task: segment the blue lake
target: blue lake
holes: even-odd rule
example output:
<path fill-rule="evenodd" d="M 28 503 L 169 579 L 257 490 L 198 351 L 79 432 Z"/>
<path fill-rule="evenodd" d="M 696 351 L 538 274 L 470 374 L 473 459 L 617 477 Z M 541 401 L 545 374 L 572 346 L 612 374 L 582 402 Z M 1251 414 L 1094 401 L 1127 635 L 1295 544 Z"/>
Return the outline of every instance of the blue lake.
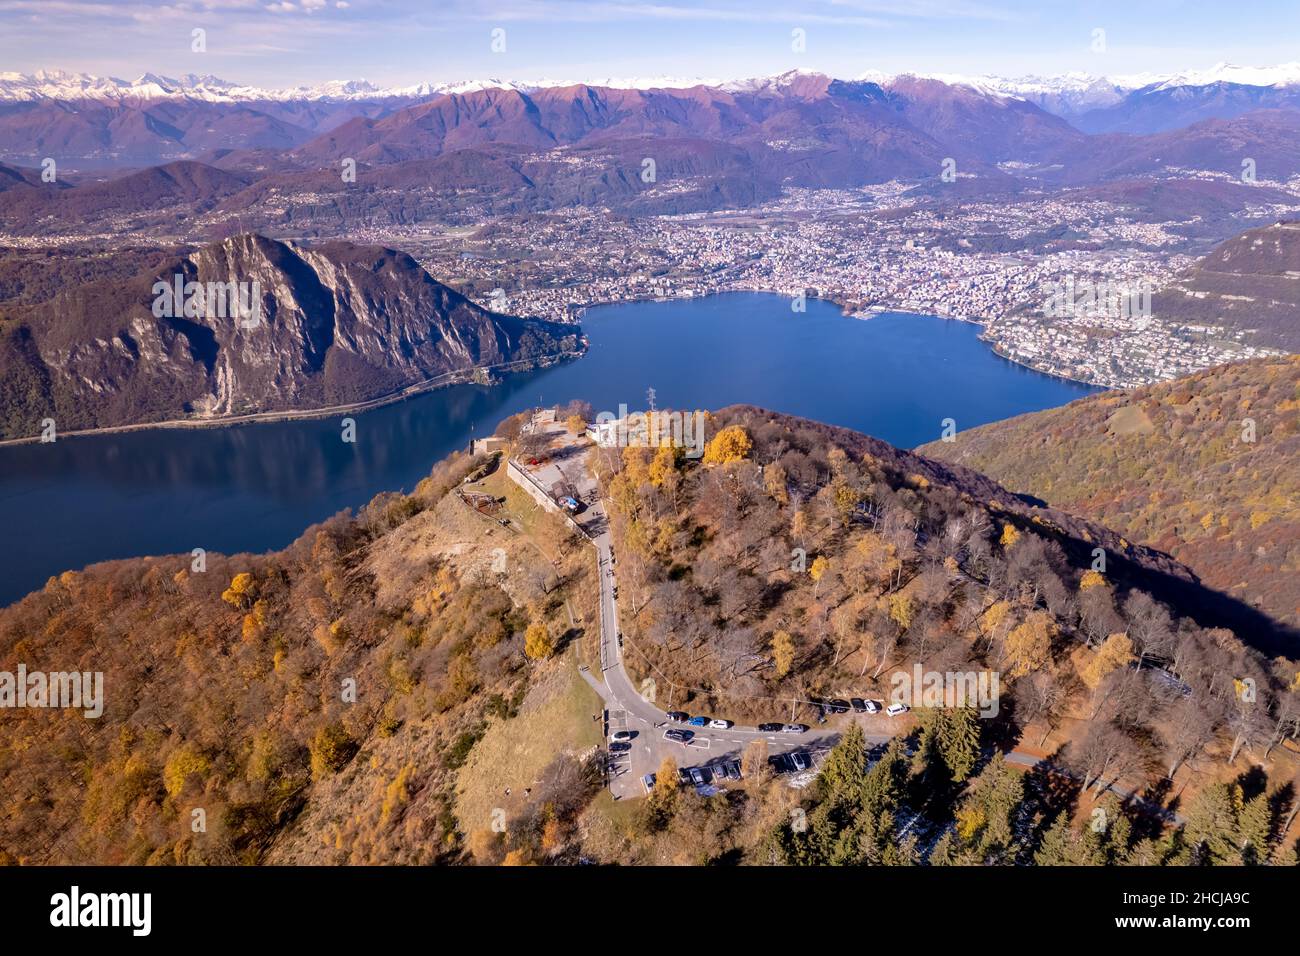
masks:
<path fill-rule="evenodd" d="M 792 313 L 788 297 L 741 293 L 698 299 L 611 305 L 590 309 L 583 321 L 592 346 L 586 357 L 559 367 L 511 377 L 498 387 L 457 386 L 355 416 L 356 443 L 342 442 L 339 418 L 189 430 L 160 430 L 77 438 L 0 449 L 0 542 L 0 605 L 11 602 L 63 570 L 118 557 L 188 552 L 195 547 L 230 553 L 280 548 L 310 524 L 386 490 L 410 490 L 438 460 L 476 435 L 490 434 L 500 419 L 530 406 L 586 399 L 598 410 L 645 409 L 647 389 L 654 387 L 659 407 L 711 409 L 745 402 L 855 429 L 907 448 L 939 437 L 942 419 L 952 417 L 960 429 L 1069 402 L 1096 389 L 1042 375 L 1001 359 L 978 339 L 978 326 L 926 316 L 887 314 L 864 321 L 846 318 L 831 304 L 809 300 L 806 313 Z"/>

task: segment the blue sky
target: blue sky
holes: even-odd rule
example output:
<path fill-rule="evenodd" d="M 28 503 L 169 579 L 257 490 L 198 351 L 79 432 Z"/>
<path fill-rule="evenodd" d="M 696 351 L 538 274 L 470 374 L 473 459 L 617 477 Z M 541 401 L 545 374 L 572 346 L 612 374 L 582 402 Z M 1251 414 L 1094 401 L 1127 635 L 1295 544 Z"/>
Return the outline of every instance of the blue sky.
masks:
<path fill-rule="evenodd" d="M 632 0 L 267 0 L 0 0 L 0 70 L 63 69 L 131 77 L 147 71 L 173 75 L 196 72 L 264 86 L 288 86 L 362 77 L 387 85 L 475 78 L 562 79 L 666 75 L 730 78 L 770 74 L 798 67 L 851 77 L 866 70 L 1022 74 L 1081 70 L 1112 75 L 1208 67 L 1220 61 L 1263 66 L 1300 59 L 1300 1 L 1256 0 L 1240 4 L 1139 0 L 1090 2 L 1047 0 L 661 0 L 641 4 Z M 193 28 L 207 30 L 207 53 L 190 51 Z M 806 31 L 806 53 L 793 52 L 790 38 L 795 28 Z M 505 30 L 505 53 L 491 51 L 491 32 Z M 1105 30 L 1105 52 L 1091 49 L 1096 29 Z"/>

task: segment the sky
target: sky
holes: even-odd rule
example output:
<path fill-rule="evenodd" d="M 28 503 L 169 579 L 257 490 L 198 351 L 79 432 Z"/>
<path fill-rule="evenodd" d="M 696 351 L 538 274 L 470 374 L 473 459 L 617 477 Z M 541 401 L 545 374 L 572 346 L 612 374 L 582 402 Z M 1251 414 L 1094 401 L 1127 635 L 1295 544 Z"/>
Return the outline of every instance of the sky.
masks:
<path fill-rule="evenodd" d="M 1021 75 L 1080 71 L 1111 76 L 1207 68 L 1219 62 L 1264 66 L 1300 60 L 1300 0 L 1255 0 L 1240 4 L 1167 0 L 660 0 L 175 0 L 0 0 L 0 71 L 70 70 L 131 79 L 148 71 L 165 75 L 209 74 L 252 85 L 281 88 L 361 77 L 384 86 L 476 79 L 569 80 L 663 76 L 737 79 L 803 68 L 849 79 L 869 70 Z M 192 38 L 194 29 L 205 30 L 206 50 L 195 52 Z M 796 31 L 803 31 L 803 50 L 796 50 Z"/>

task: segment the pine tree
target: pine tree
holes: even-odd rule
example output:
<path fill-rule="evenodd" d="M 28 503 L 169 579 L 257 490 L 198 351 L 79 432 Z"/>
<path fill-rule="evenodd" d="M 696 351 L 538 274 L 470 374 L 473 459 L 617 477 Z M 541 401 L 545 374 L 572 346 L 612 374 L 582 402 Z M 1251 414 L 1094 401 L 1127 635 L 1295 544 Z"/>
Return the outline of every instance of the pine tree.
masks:
<path fill-rule="evenodd" d="M 1184 848 L 1180 855 L 1181 861 L 1197 865 L 1226 865 L 1239 862 L 1240 856 L 1237 839 L 1239 815 L 1242 809 L 1241 790 L 1236 784 L 1216 783 L 1205 788 L 1189 804 L 1182 836 Z"/>
<path fill-rule="evenodd" d="M 1050 866 L 1073 865 L 1073 842 L 1067 811 L 1061 811 L 1046 832 L 1034 857 L 1035 864 L 1041 866 Z"/>
<path fill-rule="evenodd" d="M 1270 851 L 1269 847 L 1273 816 L 1269 803 L 1269 795 L 1262 791 L 1243 806 L 1239 817 L 1237 839 L 1239 850 L 1239 864 L 1244 865 L 1262 865 L 1268 862 Z"/>
<path fill-rule="evenodd" d="M 961 782 L 967 779 L 978 761 L 980 746 L 980 737 L 977 711 L 971 706 L 942 711 L 944 718 L 938 726 L 939 744 L 945 763 L 954 782 Z"/>

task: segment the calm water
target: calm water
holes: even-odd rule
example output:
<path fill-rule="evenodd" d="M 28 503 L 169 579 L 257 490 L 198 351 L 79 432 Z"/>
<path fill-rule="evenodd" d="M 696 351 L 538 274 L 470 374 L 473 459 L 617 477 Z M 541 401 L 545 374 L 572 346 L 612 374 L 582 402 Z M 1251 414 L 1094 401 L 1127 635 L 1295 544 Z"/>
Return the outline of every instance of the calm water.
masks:
<path fill-rule="evenodd" d="M 530 406 L 585 398 L 598 410 L 644 409 L 647 388 L 654 387 L 660 407 L 713 408 L 743 402 L 845 426 L 909 447 L 938 437 L 942 418 L 954 417 L 959 429 L 1066 403 L 1094 390 L 1026 370 L 994 355 L 977 337 L 977 326 L 930 317 L 892 314 L 861 321 L 844 318 L 832 305 L 809 300 L 806 314 L 793 314 L 787 298 L 758 294 L 734 294 L 697 300 L 605 306 L 589 311 L 583 323 L 592 345 L 587 357 L 560 367 L 512 377 L 499 387 L 459 386 L 356 416 L 356 444 L 341 442 L 339 419 L 260 424 L 221 429 L 146 431 L 0 449 L 0 542 L 0 604 L 9 603 L 63 570 L 110 558 L 185 552 L 197 547 L 230 553 L 282 548 L 311 523 L 363 503 L 382 490 L 410 490 L 448 451 L 465 446 L 472 435 L 488 435 L 501 418 Z"/>

